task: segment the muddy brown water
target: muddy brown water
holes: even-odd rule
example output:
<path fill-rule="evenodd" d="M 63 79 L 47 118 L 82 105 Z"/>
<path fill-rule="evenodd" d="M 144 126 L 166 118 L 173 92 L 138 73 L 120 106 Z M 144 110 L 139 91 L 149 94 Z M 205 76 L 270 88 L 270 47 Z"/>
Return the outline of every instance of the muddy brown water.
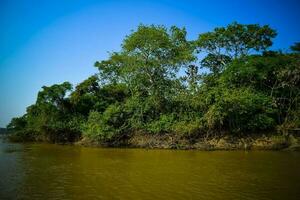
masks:
<path fill-rule="evenodd" d="M 20 199 L 25 200 L 44 199 L 123 199 L 127 200 L 142 199 L 150 200 L 157 199 L 203 199 L 207 200 L 230 199 L 253 199 L 257 200 L 272 199 L 300 199 L 300 152 L 252 151 L 248 152 L 242 151 L 193 151 L 129 149 L 107 148 L 91 148 L 74 146 L 47 144 L 13 144 L 0 141 L 0 199 Z"/>

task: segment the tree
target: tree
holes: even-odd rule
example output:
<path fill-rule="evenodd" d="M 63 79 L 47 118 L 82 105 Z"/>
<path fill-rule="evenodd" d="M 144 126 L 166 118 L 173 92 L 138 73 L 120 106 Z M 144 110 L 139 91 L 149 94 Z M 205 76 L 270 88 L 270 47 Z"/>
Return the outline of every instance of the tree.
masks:
<path fill-rule="evenodd" d="M 288 120 L 291 116 L 294 111 L 299 109 L 300 79 L 300 59 L 299 54 L 290 54 L 274 53 L 274 52 L 270 54 L 250 56 L 245 59 L 235 61 L 228 65 L 228 67 L 221 76 L 220 81 L 226 84 L 225 87 L 237 88 L 244 87 L 251 87 L 258 91 L 263 93 L 273 99 L 273 102 L 279 110 L 277 118 L 277 123 L 280 124 Z M 291 117 L 295 118 L 296 116 Z"/>
<path fill-rule="evenodd" d="M 297 52 L 299 53 L 300 51 L 300 42 L 296 42 L 295 44 L 290 47 L 292 51 Z"/>
<path fill-rule="evenodd" d="M 65 82 L 61 84 L 55 84 L 51 86 L 43 86 L 41 91 L 38 94 L 36 104 L 32 105 L 27 108 L 26 120 L 27 124 L 25 129 L 32 134 L 36 140 L 47 140 L 53 142 L 67 142 L 76 140 L 80 135 L 80 125 L 82 121 L 81 117 L 76 115 L 72 113 L 72 107 L 69 99 L 66 95 L 72 90 L 72 86 L 69 82 Z"/>
<path fill-rule="evenodd" d="M 147 114 L 137 121 L 143 121 L 148 118 L 152 119 L 158 117 L 161 113 L 166 112 L 167 105 L 176 90 L 175 86 L 177 83 L 177 72 L 182 67 L 186 67 L 190 62 L 195 61 L 194 48 L 191 42 L 187 41 L 186 36 L 186 30 L 175 27 L 168 29 L 163 26 L 159 26 L 149 25 L 151 26 L 140 25 L 136 31 L 127 36 L 123 42 L 121 51 L 116 53 L 112 53 L 109 59 L 101 62 L 96 62 L 95 66 L 99 68 L 100 76 L 112 83 L 124 83 L 130 91 L 131 98 L 140 102 L 137 106 L 140 113 L 144 113 L 148 110 Z"/>
<path fill-rule="evenodd" d="M 184 66 L 195 59 L 192 46 L 186 39 L 186 33 L 185 29 L 181 29 L 174 27 L 168 30 L 164 27 L 151 25 L 151 26 L 140 25 L 137 30 L 125 38 L 123 43 L 121 52 L 112 54 L 109 60 L 98 62 L 95 64 L 103 77 L 108 78 L 112 81 L 118 80 L 120 82 L 124 82 L 130 89 L 132 95 L 140 95 L 142 94 L 158 96 L 165 96 L 173 79 L 176 77 L 176 74 L 180 67 Z"/>
<path fill-rule="evenodd" d="M 231 62 L 231 58 L 229 56 L 221 54 L 219 55 L 209 53 L 204 59 L 200 61 L 202 67 L 207 68 L 214 74 L 216 75 L 223 71 L 226 65 Z"/>
<path fill-rule="evenodd" d="M 38 95 L 37 99 L 36 104 L 48 104 L 53 106 L 62 111 L 66 111 L 68 105 L 66 104 L 70 103 L 65 99 L 67 92 L 70 92 L 72 88 L 72 86 L 69 82 L 65 82 L 61 84 L 55 84 L 49 87 L 45 86 L 42 87 L 42 91 L 39 92 Z"/>
<path fill-rule="evenodd" d="M 85 116 L 88 116 L 89 112 L 95 108 L 96 103 L 97 103 L 100 90 L 100 86 L 98 82 L 99 81 L 97 76 L 95 75 L 94 75 L 85 80 L 76 86 L 75 90 L 70 94 L 70 101 L 73 105 L 74 110 L 79 113 Z"/>
<path fill-rule="evenodd" d="M 195 65 L 192 64 L 188 66 L 186 72 L 185 70 L 186 76 L 183 77 L 183 80 L 187 82 L 189 90 L 190 90 L 190 92 L 194 94 L 197 90 L 197 86 L 200 79 L 200 75 L 198 71 L 198 67 Z"/>
<path fill-rule="evenodd" d="M 21 117 L 17 117 L 13 118 L 12 119 L 8 125 L 7 124 L 7 129 L 10 131 L 24 130 L 25 129 L 27 124 L 26 117 L 25 115 Z"/>
<path fill-rule="evenodd" d="M 205 52 L 209 55 L 203 60 L 202 65 L 205 67 L 207 67 L 215 73 L 222 71 L 225 65 L 232 59 L 240 58 L 248 55 L 252 52 L 258 52 L 266 49 L 272 45 L 272 40 L 276 35 L 276 31 L 272 29 L 267 25 L 261 26 L 257 24 L 251 24 L 245 25 L 235 22 L 226 26 L 228 27 L 215 28 L 213 32 L 209 32 L 200 34 L 196 43 L 197 47 L 200 52 Z"/>
<path fill-rule="evenodd" d="M 212 133 L 217 136 L 224 133 L 231 134 L 235 133 L 239 134 L 273 130 L 278 129 L 283 130 L 300 127 L 300 65 L 299 42 L 290 48 L 293 52 L 285 53 L 278 51 L 266 51 L 272 44 L 272 39 L 276 36 L 276 32 L 268 26 L 261 26 L 256 24 L 242 25 L 235 22 L 223 28 L 216 28 L 211 32 L 200 34 L 196 41 L 187 41 L 187 30 L 174 27 L 169 28 L 153 25 L 147 26 L 141 25 L 124 39 L 120 51 L 111 53 L 109 58 L 95 63 L 100 72 L 92 76 L 77 85 L 73 92 L 71 83 L 66 82 L 49 86 L 44 86 L 38 94 L 36 103 L 28 107 L 24 116 L 13 119 L 7 128 L 22 140 L 30 139 L 57 142 L 70 142 L 78 140 L 83 136 L 112 145 L 119 144 L 130 137 L 132 133 L 157 134 L 168 134 L 180 139 L 184 137 L 191 142 L 197 141 L 198 137 L 205 137 Z M 205 57 L 197 64 L 200 52 L 205 53 Z M 201 67 L 210 70 L 200 72 Z M 183 69 L 186 74 L 181 76 Z"/>

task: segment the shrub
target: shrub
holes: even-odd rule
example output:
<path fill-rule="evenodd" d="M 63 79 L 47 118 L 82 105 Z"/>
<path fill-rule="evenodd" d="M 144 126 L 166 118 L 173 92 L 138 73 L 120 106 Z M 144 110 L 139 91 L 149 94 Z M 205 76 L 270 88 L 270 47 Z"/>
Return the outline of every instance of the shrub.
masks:
<path fill-rule="evenodd" d="M 272 99 L 260 93 L 256 92 L 249 88 L 242 88 L 238 89 L 223 89 L 221 93 L 213 99 L 215 102 L 210 106 L 208 110 L 204 116 L 204 120 L 206 125 L 209 129 L 213 129 L 224 128 L 230 131 L 237 132 L 252 130 L 264 130 L 272 128 L 275 126 L 275 122 L 274 118 L 276 111 L 272 103 Z"/>
<path fill-rule="evenodd" d="M 88 120 L 85 126 L 85 128 L 84 135 L 93 139 L 106 142 L 111 140 L 120 138 L 127 133 L 127 123 L 126 119 L 125 114 L 122 110 L 121 106 L 120 106 L 116 104 L 112 104 L 102 113 L 95 111 L 90 112 Z"/>
<path fill-rule="evenodd" d="M 161 115 L 159 119 L 155 120 L 154 120 L 148 124 L 147 123 L 146 130 L 146 131 L 155 134 L 165 133 L 169 133 L 171 132 L 173 123 L 175 122 L 174 117 L 171 113 L 170 115 Z"/>
<path fill-rule="evenodd" d="M 186 121 L 179 121 L 173 124 L 172 129 L 175 134 L 190 138 L 194 136 L 196 136 L 200 133 L 201 127 L 201 123 L 199 119 L 194 119 L 196 120 Z"/>

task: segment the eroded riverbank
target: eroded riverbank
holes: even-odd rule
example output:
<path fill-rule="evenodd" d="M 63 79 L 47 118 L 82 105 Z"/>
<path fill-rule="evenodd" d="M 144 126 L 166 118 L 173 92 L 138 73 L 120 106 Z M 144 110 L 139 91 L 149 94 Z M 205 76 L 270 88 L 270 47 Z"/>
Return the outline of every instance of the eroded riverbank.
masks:
<path fill-rule="evenodd" d="M 84 138 L 74 144 L 79 145 L 85 146 L 108 147 L 108 146 L 115 147 L 129 147 L 136 148 L 159 149 L 186 149 L 209 150 L 279 150 L 296 151 L 300 151 L 300 136 L 290 135 L 285 136 L 281 135 L 260 135 L 254 136 L 234 137 L 230 136 L 216 137 L 200 138 L 188 139 L 167 134 L 163 135 L 135 134 L 128 139 L 122 141 L 106 143 L 101 143 L 97 141 L 86 138 Z"/>

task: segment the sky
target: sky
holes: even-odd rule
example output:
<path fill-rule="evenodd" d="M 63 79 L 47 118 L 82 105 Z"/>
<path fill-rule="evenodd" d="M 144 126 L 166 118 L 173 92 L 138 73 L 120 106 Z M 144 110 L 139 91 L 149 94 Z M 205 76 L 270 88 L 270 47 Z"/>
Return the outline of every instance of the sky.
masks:
<path fill-rule="evenodd" d="M 68 81 L 75 85 L 98 71 L 92 65 L 98 60 L 106 59 L 110 52 L 119 50 L 123 39 L 140 24 L 156 24 L 168 26 L 174 25 L 187 28 L 189 39 L 196 39 L 199 34 L 209 31 L 216 27 L 225 26 L 234 21 L 245 24 L 250 23 L 267 24 L 278 31 L 278 35 L 272 48 L 286 50 L 295 42 L 300 41 L 300 26 L 299 22 L 300 16 L 300 1 L 294 0 L 205 0 L 159 0 L 146 1 L 140 0 L 114 0 L 108 1 L 94 0 L 0 0 L 0 127 L 5 127 L 13 117 L 20 116 L 26 112 L 26 107 L 34 103 L 38 92 L 42 86 Z"/>

